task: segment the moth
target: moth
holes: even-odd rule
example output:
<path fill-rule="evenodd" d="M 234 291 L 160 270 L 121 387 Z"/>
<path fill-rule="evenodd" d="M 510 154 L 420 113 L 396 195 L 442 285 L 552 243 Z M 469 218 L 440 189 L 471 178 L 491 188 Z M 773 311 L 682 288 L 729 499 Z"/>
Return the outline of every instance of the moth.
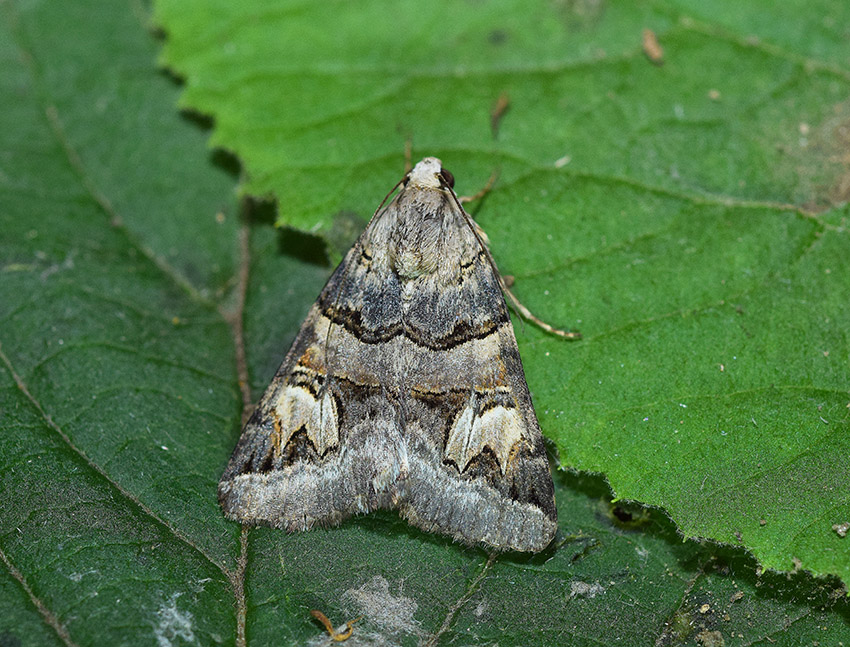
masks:
<path fill-rule="evenodd" d="M 324 287 L 272 381 L 244 428 L 217 490 L 226 517 L 243 522 L 268 524 L 291 532 L 337 524 L 348 517 L 378 509 L 394 509 L 412 525 L 471 545 L 482 544 L 497 550 L 540 551 L 550 543 L 557 529 L 553 482 L 503 293 L 504 285 L 488 248 L 487 237 L 464 209 L 453 189 L 454 179 L 437 158 L 427 156 L 399 182 L 400 190 L 386 207 L 381 206 Z"/>

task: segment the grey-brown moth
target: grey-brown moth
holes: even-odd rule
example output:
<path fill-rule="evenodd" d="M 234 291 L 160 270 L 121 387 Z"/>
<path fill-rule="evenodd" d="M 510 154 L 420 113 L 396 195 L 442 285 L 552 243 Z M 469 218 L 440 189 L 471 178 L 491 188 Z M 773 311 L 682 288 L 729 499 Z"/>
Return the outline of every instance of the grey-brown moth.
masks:
<path fill-rule="evenodd" d="M 467 544 L 483 544 L 499 550 L 540 551 L 552 541 L 557 525 L 553 486 L 544 445 L 527 386 L 498 271 L 489 252 L 485 235 L 464 209 L 453 190 L 453 178 L 437 158 L 424 158 L 405 177 L 396 196 L 376 214 L 325 285 L 275 376 L 244 429 L 218 487 L 220 501 L 227 517 L 244 522 L 264 523 L 290 531 L 335 524 L 352 515 L 379 509 L 395 509 L 411 524 L 426 531 L 442 533 Z"/>

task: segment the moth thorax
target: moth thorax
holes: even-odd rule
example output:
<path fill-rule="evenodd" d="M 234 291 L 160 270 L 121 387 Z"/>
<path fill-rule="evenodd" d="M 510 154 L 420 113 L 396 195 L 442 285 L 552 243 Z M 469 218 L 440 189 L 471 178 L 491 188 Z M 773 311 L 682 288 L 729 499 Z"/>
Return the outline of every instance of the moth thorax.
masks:
<path fill-rule="evenodd" d="M 414 279 L 437 272 L 441 263 L 445 263 L 445 250 L 441 249 L 440 227 L 442 222 L 442 218 L 428 217 L 418 212 L 414 212 L 415 216 L 401 221 L 388 251 L 391 267 L 402 280 Z"/>

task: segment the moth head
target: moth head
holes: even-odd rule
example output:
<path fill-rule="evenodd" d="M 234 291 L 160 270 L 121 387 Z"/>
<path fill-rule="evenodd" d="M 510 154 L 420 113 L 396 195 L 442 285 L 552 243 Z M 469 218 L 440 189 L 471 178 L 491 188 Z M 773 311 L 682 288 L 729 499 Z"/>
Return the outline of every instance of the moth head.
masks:
<path fill-rule="evenodd" d="M 413 185 L 418 187 L 437 188 L 435 189 L 447 188 L 452 189 L 454 185 L 454 177 L 450 172 L 442 168 L 442 163 L 438 158 L 432 157 L 426 157 L 419 162 L 409 173 L 406 179 L 405 186 Z"/>

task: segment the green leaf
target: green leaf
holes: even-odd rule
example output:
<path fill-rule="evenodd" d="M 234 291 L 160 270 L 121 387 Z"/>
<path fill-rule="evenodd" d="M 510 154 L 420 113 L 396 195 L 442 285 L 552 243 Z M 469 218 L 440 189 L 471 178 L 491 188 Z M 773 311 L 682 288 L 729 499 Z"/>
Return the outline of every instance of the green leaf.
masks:
<path fill-rule="evenodd" d="M 238 320 L 244 320 L 244 349 L 254 398 L 266 383 L 331 269 L 312 261 L 302 238 L 274 230 L 263 213 L 238 213 L 231 159 L 203 150 L 209 134 L 174 109 L 180 89 L 153 65 L 159 44 L 150 38 L 145 7 L 90 0 L 69 4 L 0 2 L 0 423 L 0 645 L 327 644 L 327 636 L 308 611 L 319 608 L 338 625 L 363 614 L 348 644 L 703 644 L 719 631 L 729 645 L 775 640 L 790 644 L 841 644 L 850 610 L 832 581 L 763 573 L 743 550 L 682 541 L 662 513 L 613 504 L 601 478 L 555 473 L 561 528 L 555 545 L 539 556 L 506 555 L 489 564 L 486 553 L 415 531 L 392 513 L 364 516 L 335 529 L 292 535 L 268 529 L 244 531 L 222 517 L 216 501 L 216 483 L 239 433 L 241 411 Z M 538 313 L 561 324 L 580 318 L 588 341 L 563 346 L 528 325 L 517 330 L 543 425 L 560 442 L 565 462 L 578 465 L 581 434 L 604 431 L 624 415 L 628 393 L 615 391 L 603 408 L 573 393 L 592 384 L 594 367 L 619 366 L 614 351 L 665 339 L 652 324 L 666 322 L 680 336 L 699 316 L 657 316 L 682 295 L 643 286 L 635 258 L 648 259 L 655 270 L 676 262 L 662 244 L 679 227 L 714 243 L 707 251 L 747 265 L 757 251 L 768 267 L 763 280 L 728 272 L 738 293 L 766 297 L 762 285 L 776 283 L 828 307 L 775 324 L 808 327 L 805 317 L 835 316 L 837 293 L 825 279 L 840 280 L 841 265 L 826 263 L 817 281 L 793 285 L 782 280 L 842 242 L 840 211 L 824 215 L 690 195 L 602 173 L 571 173 L 575 164 L 546 170 L 521 156 L 482 152 L 489 138 L 489 96 L 485 97 L 479 143 L 453 160 L 470 193 L 487 179 L 495 160 L 503 159 L 503 179 L 478 212 L 505 272 L 517 276 L 516 289 Z M 398 176 L 400 150 L 388 144 L 384 159 L 369 153 L 362 202 L 339 202 L 364 220 Z M 594 5 L 554 5 L 583 52 L 594 52 L 607 14 L 587 13 Z M 578 218 L 610 207 L 617 218 L 626 207 L 634 230 L 617 245 L 613 221 Z M 334 190 L 312 182 L 338 176 L 324 161 L 300 178 L 318 199 Z M 268 10 L 267 32 L 274 35 L 280 19 L 320 10 L 306 4 Z M 821 364 L 786 366 L 789 375 L 818 377 L 842 355 L 839 347 Z M 206 7 L 206 32 L 227 33 L 232 22 Z M 521 112 L 514 93 L 497 142 L 507 137 Z M 706 283 L 693 304 L 725 297 L 722 288 Z M 570 401 L 597 414 L 568 422 L 567 389 Z M 778 221 L 787 244 L 763 245 Z M 638 295 L 657 313 L 635 321 Z M 447 6 L 430 27 L 463 18 Z M 698 225 L 713 214 L 736 233 Z M 570 189 L 550 207 L 538 193 Z M 608 26 L 623 39 L 634 34 L 629 22 Z M 545 53 L 549 41 L 527 37 L 527 46 Z M 477 47 L 460 39 L 453 45 L 476 57 Z M 790 347 L 816 343 L 807 329 Z M 244 309 L 238 288 L 240 274 L 247 277 Z M 630 422 L 623 443 L 645 428 Z M 657 257 L 635 247 L 641 243 L 658 246 Z M 559 279 L 569 273 L 572 305 Z M 615 273 L 606 254 L 630 269 Z M 435 120 L 421 126 L 445 138 Z M 331 23 L 312 23 L 317 39 Z M 635 45 L 623 59 L 642 61 Z M 521 201 L 526 219 L 511 217 Z M 645 386 L 662 389 L 663 374 Z M 749 229 L 739 235 L 741 209 Z"/>
<path fill-rule="evenodd" d="M 850 436 L 846 330 L 850 313 L 842 288 L 850 282 L 845 210 L 836 207 L 847 195 L 846 129 L 850 47 L 840 31 L 850 17 L 846 3 L 824 2 L 821 23 L 789 19 L 811 11 L 803 3 L 759 6 L 716 1 L 711 12 L 693 3 L 553 3 L 494 0 L 482 5 L 457 3 L 257 3 L 248 8 L 230 3 L 158 1 L 158 15 L 170 35 L 162 58 L 187 78 L 182 104 L 215 117 L 214 144 L 236 152 L 246 169 L 245 193 L 277 197 L 280 223 L 315 231 L 329 229 L 339 212 L 369 213 L 394 176 L 407 137 L 417 153 L 439 154 L 470 194 L 498 167 L 501 180 L 475 216 L 487 230 L 502 270 L 517 277 L 517 292 L 541 317 L 585 332 L 582 344 L 567 344 L 531 328 L 520 332 L 521 350 L 544 429 L 557 443 L 564 466 L 605 473 L 616 496 L 666 508 L 684 535 L 745 546 L 769 569 L 801 568 L 850 580 L 850 552 L 831 526 L 850 520 Z M 640 50 L 641 29 L 655 28 L 664 48 L 664 65 L 654 66 Z M 490 110 L 502 95 L 511 99 L 496 136 L 491 130 Z"/>

